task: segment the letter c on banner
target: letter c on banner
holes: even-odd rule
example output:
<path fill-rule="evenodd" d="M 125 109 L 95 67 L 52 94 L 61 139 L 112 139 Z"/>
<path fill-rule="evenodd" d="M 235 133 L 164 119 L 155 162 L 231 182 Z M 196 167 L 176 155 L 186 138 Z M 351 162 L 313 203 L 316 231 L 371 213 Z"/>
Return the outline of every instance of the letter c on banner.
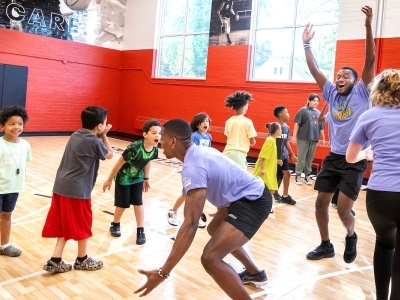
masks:
<path fill-rule="evenodd" d="M 15 21 L 21 21 L 24 19 L 25 15 L 25 10 L 23 6 L 17 3 L 10 3 L 6 8 L 6 14 L 9 19 Z"/>

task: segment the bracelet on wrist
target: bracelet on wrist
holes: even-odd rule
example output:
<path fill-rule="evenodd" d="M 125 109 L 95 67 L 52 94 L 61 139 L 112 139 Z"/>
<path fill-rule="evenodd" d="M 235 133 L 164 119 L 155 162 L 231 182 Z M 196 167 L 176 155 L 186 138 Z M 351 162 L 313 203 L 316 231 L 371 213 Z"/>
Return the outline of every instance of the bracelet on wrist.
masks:
<path fill-rule="evenodd" d="M 170 276 L 166 274 L 162 271 L 162 268 L 159 268 L 158 274 L 160 274 L 158 275 L 164 279 L 166 279 Z"/>
<path fill-rule="evenodd" d="M 149 177 L 145 177 L 142 179 L 146 180 L 149 180 Z"/>

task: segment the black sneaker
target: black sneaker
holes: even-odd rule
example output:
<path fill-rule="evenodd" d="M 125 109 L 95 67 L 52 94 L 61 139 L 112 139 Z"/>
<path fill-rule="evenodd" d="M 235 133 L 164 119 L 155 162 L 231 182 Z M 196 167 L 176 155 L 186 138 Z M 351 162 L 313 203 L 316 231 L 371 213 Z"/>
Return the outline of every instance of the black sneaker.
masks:
<path fill-rule="evenodd" d="M 335 256 L 334 248 L 332 244 L 331 243 L 331 247 L 326 246 L 325 244 L 321 243 L 316 249 L 308 253 L 306 257 L 310 260 L 319 260 L 323 258 L 329 258 Z"/>
<path fill-rule="evenodd" d="M 354 231 L 354 238 L 346 236 L 345 241 L 345 250 L 343 256 L 344 261 L 347 263 L 352 263 L 355 259 L 357 255 L 357 250 L 356 248 L 358 237 Z"/>
<path fill-rule="evenodd" d="M 137 233 L 137 237 L 136 242 L 137 245 L 142 245 L 146 243 L 146 240 L 144 231 L 141 231 Z"/>
<path fill-rule="evenodd" d="M 284 203 L 292 205 L 295 205 L 296 203 L 297 202 L 293 199 L 292 198 L 289 194 L 287 197 L 282 196 L 281 198 L 281 202 Z"/>
<path fill-rule="evenodd" d="M 111 236 L 116 237 L 120 237 L 121 235 L 120 225 L 118 224 L 119 225 L 114 225 L 114 224 L 112 221 L 110 228 L 110 232 Z"/>
<path fill-rule="evenodd" d="M 277 193 L 279 192 L 275 192 L 273 195 L 275 201 L 280 202 L 281 202 L 282 197 L 280 197 L 282 196 Z"/>
<path fill-rule="evenodd" d="M 268 280 L 268 279 L 264 270 L 263 270 L 258 273 L 254 275 L 253 275 L 249 273 L 245 270 L 244 270 L 239 273 L 238 274 L 238 275 L 242 281 L 243 284 L 250 284 L 258 288 L 259 288 L 267 284 Z"/>

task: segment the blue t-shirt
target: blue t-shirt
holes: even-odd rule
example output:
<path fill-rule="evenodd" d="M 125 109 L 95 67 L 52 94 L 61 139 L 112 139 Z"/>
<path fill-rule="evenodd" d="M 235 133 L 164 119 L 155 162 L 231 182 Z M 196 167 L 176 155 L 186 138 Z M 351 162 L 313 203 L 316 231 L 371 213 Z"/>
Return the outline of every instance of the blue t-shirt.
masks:
<path fill-rule="evenodd" d="M 349 142 L 350 135 L 360 115 L 370 108 L 371 104 L 369 100 L 369 93 L 365 84 L 362 80 L 353 87 L 350 93 L 346 96 L 339 95 L 336 86 L 331 82 L 327 80 L 324 85 L 323 90 L 323 98 L 329 103 L 329 113 L 330 117 L 326 120 L 328 123 L 330 144 L 332 152 L 342 155 L 345 155 Z M 368 146 L 368 142 L 363 148 L 364 149 Z"/>
<path fill-rule="evenodd" d="M 193 189 L 202 188 L 207 188 L 207 198 L 210 203 L 217 207 L 227 207 L 232 203 L 244 197 L 250 200 L 256 200 L 261 196 L 266 186 L 259 177 L 254 176 L 242 169 L 238 165 L 214 148 L 208 147 L 200 147 L 193 144 L 188 149 L 184 160 L 182 174 L 182 183 L 186 193 Z"/>
<path fill-rule="evenodd" d="M 368 182 L 368 188 L 373 190 L 395 192 L 400 192 L 400 152 L 396 146 L 400 144 L 400 108 L 384 106 L 375 106 L 362 114 L 358 120 L 350 137 L 350 141 L 363 145 L 368 141 L 370 141 L 374 159 L 372 172 Z"/>
<path fill-rule="evenodd" d="M 283 160 L 288 158 L 288 151 L 286 147 L 286 143 L 290 138 L 290 128 L 285 122 L 281 127 L 282 134 L 276 138 L 277 151 L 278 159 L 279 159 Z"/>
<path fill-rule="evenodd" d="M 192 142 L 199 146 L 204 146 L 211 147 L 212 136 L 208 133 L 207 133 L 204 135 L 199 132 L 200 131 L 195 131 L 191 136 Z"/>

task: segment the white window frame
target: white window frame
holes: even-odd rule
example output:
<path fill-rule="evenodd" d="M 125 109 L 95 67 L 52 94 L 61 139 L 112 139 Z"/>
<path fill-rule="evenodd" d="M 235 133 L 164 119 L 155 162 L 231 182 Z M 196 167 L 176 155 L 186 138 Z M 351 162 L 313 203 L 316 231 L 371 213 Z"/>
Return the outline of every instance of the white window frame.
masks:
<path fill-rule="evenodd" d="M 184 68 L 184 58 L 186 47 L 186 37 L 191 36 L 207 34 L 209 35 L 209 31 L 205 31 L 193 33 L 186 33 L 188 18 L 189 0 L 186 0 L 185 13 L 184 30 L 183 34 L 162 34 L 163 23 L 164 9 L 165 5 L 164 4 L 165 0 L 161 0 L 160 15 L 159 13 L 160 19 L 158 28 L 157 47 L 157 53 L 156 66 L 155 77 L 163 79 L 197 79 L 204 80 L 206 77 L 206 71 L 204 77 L 193 77 L 183 76 Z M 161 62 L 161 57 L 160 53 L 161 51 L 160 47 L 162 43 L 161 44 L 161 40 L 165 37 L 182 37 L 183 39 L 182 51 L 181 60 L 181 67 L 179 72 L 179 76 L 159 76 L 159 70 Z M 207 68 L 207 59 L 206 61 L 206 70 Z"/>
<path fill-rule="evenodd" d="M 267 81 L 290 82 L 314 82 L 314 80 L 292 80 L 293 70 L 293 60 L 295 49 L 295 39 L 296 29 L 301 27 L 305 27 L 308 23 L 300 24 L 296 24 L 296 21 L 298 9 L 298 4 L 299 0 L 295 0 L 293 21 L 291 25 L 272 27 L 257 27 L 257 21 L 259 13 L 259 5 L 261 0 L 253 0 L 252 5 L 252 11 L 254 11 L 254 14 L 252 14 L 250 39 L 250 43 L 252 46 L 252 50 L 250 70 L 250 75 L 249 77 L 250 81 L 262 81 L 269 82 Z M 254 78 L 254 74 L 255 70 L 254 65 L 255 61 L 256 41 L 257 31 L 268 30 L 272 29 L 292 29 L 292 47 L 291 49 L 289 67 L 290 67 L 288 79 L 266 79 Z M 330 26 L 334 25 L 338 26 L 339 20 L 337 22 L 315 23 L 314 26 Z M 336 48 L 335 51 L 336 54 Z"/>

